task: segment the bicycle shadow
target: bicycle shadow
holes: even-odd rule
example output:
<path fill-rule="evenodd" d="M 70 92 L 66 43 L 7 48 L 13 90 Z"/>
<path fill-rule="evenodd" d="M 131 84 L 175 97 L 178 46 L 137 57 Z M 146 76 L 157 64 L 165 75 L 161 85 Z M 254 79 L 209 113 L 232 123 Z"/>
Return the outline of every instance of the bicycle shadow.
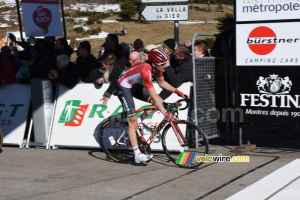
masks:
<path fill-rule="evenodd" d="M 133 162 L 125 163 L 116 162 L 111 159 L 102 151 L 89 151 L 88 154 L 93 157 L 103 161 L 110 162 L 110 163 L 123 164 L 127 165 L 129 164 L 135 166 L 146 166 L 149 164 L 147 163 L 137 163 Z M 102 154 L 100 158 L 100 156 L 93 155 L 97 152 L 97 153 L 101 153 Z"/>

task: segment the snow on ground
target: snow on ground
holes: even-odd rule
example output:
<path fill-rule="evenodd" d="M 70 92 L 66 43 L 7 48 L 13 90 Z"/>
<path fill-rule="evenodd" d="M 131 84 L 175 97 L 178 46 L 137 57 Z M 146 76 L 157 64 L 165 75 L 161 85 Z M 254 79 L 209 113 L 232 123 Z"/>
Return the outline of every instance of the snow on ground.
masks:
<path fill-rule="evenodd" d="M 0 23 L 0 28 L 4 28 L 9 27 L 9 25 L 4 23 Z"/>
<path fill-rule="evenodd" d="M 75 28 L 81 27 L 86 31 L 90 29 L 91 28 L 80 25 L 76 25 L 72 27 Z"/>
<path fill-rule="evenodd" d="M 112 10 L 118 12 L 121 10 L 120 7 L 120 5 L 114 4 L 99 5 L 97 4 L 71 4 L 70 7 L 65 7 L 65 9 L 69 8 L 69 9 L 82 11 L 99 12 L 106 12 L 110 10 Z"/>
<path fill-rule="evenodd" d="M 12 7 L 16 6 L 16 0 L 3 0 L 5 1 L 1 0 L 0 1 L 1 2 L 5 2 L 5 5 L 1 6 L 0 7 Z"/>
<path fill-rule="evenodd" d="M 77 41 L 84 40 L 93 39 L 106 38 L 109 33 L 107 32 L 102 32 L 97 35 L 89 35 L 89 38 L 77 38 L 74 40 L 79 40 Z"/>
<path fill-rule="evenodd" d="M 112 20 L 102 20 L 102 23 L 118 23 L 120 21 Z"/>

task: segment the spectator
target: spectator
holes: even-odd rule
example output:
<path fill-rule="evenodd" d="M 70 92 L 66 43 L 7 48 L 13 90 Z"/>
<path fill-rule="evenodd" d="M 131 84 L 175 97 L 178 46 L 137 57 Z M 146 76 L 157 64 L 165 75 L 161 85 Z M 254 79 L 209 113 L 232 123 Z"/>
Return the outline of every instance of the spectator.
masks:
<path fill-rule="evenodd" d="M 121 67 L 116 63 L 116 57 L 112 52 L 106 51 L 105 51 L 101 59 L 101 67 L 100 71 L 103 75 L 103 76 L 98 82 L 99 84 L 106 83 L 110 83 L 109 87 L 108 88 L 105 92 L 101 100 L 103 101 L 102 104 L 102 105 L 106 105 L 111 96 L 113 92 L 115 92 L 118 80 L 119 77 L 122 71 Z"/>
<path fill-rule="evenodd" d="M 207 44 L 208 43 L 204 40 L 196 40 L 194 46 L 194 51 L 195 55 L 193 56 L 198 57 L 208 57 L 209 55 Z"/>
<path fill-rule="evenodd" d="M 73 52 L 73 48 L 69 46 L 67 40 L 63 38 L 60 38 L 56 40 L 54 44 L 55 55 L 57 56 L 63 54 L 65 54 L 69 56 L 69 57 L 71 56 Z"/>
<path fill-rule="evenodd" d="M 149 51 L 150 51 L 156 48 L 156 46 L 152 44 L 150 45 L 146 45 L 144 50 L 145 60 L 148 60 L 148 55 Z"/>
<path fill-rule="evenodd" d="M 98 52 L 98 61 L 101 61 L 101 58 L 104 53 L 105 50 L 104 45 L 105 44 L 102 44 L 99 51 Z"/>
<path fill-rule="evenodd" d="M 193 69 L 192 58 L 190 54 L 189 48 L 184 45 L 179 45 L 176 49 L 174 53 L 174 56 L 172 56 L 170 62 L 172 67 L 174 71 L 174 74 L 170 69 L 165 77 L 165 74 L 164 76 L 173 87 L 178 87 L 183 84 L 181 83 L 193 81 Z M 159 95 L 164 99 L 165 99 L 171 95 L 171 93 L 165 90 L 163 90 Z"/>
<path fill-rule="evenodd" d="M 65 54 L 61 54 L 56 57 L 56 62 L 57 70 L 53 69 L 48 71 L 50 72 L 47 75 L 52 82 L 55 83 L 59 83 L 71 89 L 75 87 L 78 82 L 79 78 L 79 75 L 77 67 L 74 63 L 71 62 L 69 56 Z"/>
<path fill-rule="evenodd" d="M 132 51 L 134 52 L 131 52 L 129 56 L 129 60 L 130 66 L 132 66 L 142 62 L 142 57 L 140 53 L 136 51 Z"/>
<path fill-rule="evenodd" d="M 131 51 L 130 52 L 130 47 L 128 43 L 124 42 L 121 42 L 120 45 L 122 46 L 123 50 L 122 54 L 125 55 L 126 59 L 128 60 L 129 59 L 129 55 Z M 127 65 L 128 68 L 130 65 Z"/>
<path fill-rule="evenodd" d="M 204 40 L 197 40 L 195 41 L 194 50 L 194 56 L 197 57 L 208 57 L 210 56 L 208 52 L 207 42 Z M 211 79 L 211 76 L 212 75 L 208 74 L 203 78 L 207 80 Z"/>
<path fill-rule="evenodd" d="M 130 50 L 130 52 L 133 51 L 133 44 L 131 43 L 129 44 Z"/>
<path fill-rule="evenodd" d="M 34 60 L 33 64 L 29 67 L 30 79 L 37 78 L 47 78 L 48 71 L 55 68 L 55 59 L 52 57 L 53 53 L 53 48 L 52 44 L 48 41 L 44 39 L 38 39 L 35 46 L 31 47 L 31 55 L 34 59 Z"/>
<path fill-rule="evenodd" d="M 169 56 L 174 52 L 177 46 L 175 40 L 176 39 L 168 39 L 164 41 L 162 45 L 162 50 Z"/>
<path fill-rule="evenodd" d="M 16 81 L 16 77 L 17 69 L 16 65 L 7 57 L 3 55 L 5 54 L 10 54 L 10 50 L 9 46 L 8 49 L 3 47 L 2 47 L 0 55 L 0 86 L 2 86 L 15 83 Z M 6 45 L 5 47 L 7 47 Z"/>
<path fill-rule="evenodd" d="M 19 59 L 14 55 L 14 51 L 12 51 L 12 47 L 14 49 L 17 47 L 13 46 L 9 47 L 7 46 L 3 46 L 1 49 L 2 55 L 10 60 L 16 65 L 16 66 L 18 70 L 21 65 L 21 63 Z"/>
<path fill-rule="evenodd" d="M 126 36 L 126 28 L 123 24 L 121 27 L 121 34 L 119 35 L 123 36 Z"/>
<path fill-rule="evenodd" d="M 84 41 L 80 43 L 78 49 L 78 53 L 79 57 L 77 59 L 76 63 L 78 67 L 80 76 L 81 77 L 81 81 L 87 83 L 94 83 L 96 86 L 101 83 L 99 82 L 98 82 L 101 77 L 101 73 L 99 71 L 100 65 L 97 60 L 91 53 L 91 46 L 89 42 L 88 41 Z"/>
<path fill-rule="evenodd" d="M 216 40 L 212 47 L 211 51 L 211 55 L 217 57 L 222 57 L 223 59 L 216 59 L 215 71 L 216 75 L 215 80 L 215 97 L 216 107 L 222 117 L 223 113 L 222 112 L 223 108 L 225 108 L 233 106 L 234 92 L 234 88 L 231 88 L 235 82 L 234 78 L 235 70 L 235 39 L 233 38 L 235 33 L 235 21 L 233 17 L 226 17 L 222 22 L 222 30 L 216 38 Z M 226 131 L 226 123 L 219 120 L 217 124 L 219 129 L 221 133 Z M 227 70 L 225 70 L 225 66 L 227 66 Z M 228 95 L 226 97 L 226 90 Z M 224 87 L 227 85 L 227 88 Z M 228 102 L 228 104 L 225 103 Z"/>
<path fill-rule="evenodd" d="M 119 44 L 119 40 L 117 35 L 113 34 L 108 34 L 108 37 L 107 35 L 106 40 L 104 46 L 105 50 L 106 50 L 110 51 L 116 55 L 117 59 L 116 58 L 116 63 L 123 69 L 125 69 L 128 65 L 128 60 L 124 54 L 123 55 L 123 50 L 121 45 Z"/>
<path fill-rule="evenodd" d="M 233 47 L 235 46 L 234 43 L 234 39 L 231 39 L 231 42 L 230 40 L 230 38 L 234 36 L 235 26 L 234 22 L 235 22 L 233 17 L 226 17 L 222 22 L 222 30 L 216 40 L 212 47 L 211 51 L 211 55 L 217 57 L 221 57 L 226 54 L 232 54 L 234 51 Z M 224 40 L 225 42 L 225 43 L 223 42 Z M 229 44 L 230 41 L 231 43 Z"/>
<path fill-rule="evenodd" d="M 169 66 L 170 66 L 170 58 L 171 60 L 174 55 L 173 54 L 174 50 L 175 52 L 176 44 L 175 39 L 168 39 L 164 41 L 161 48 L 167 55 L 168 56 L 168 60 L 166 65 Z M 165 70 L 165 72 L 163 72 L 164 78 L 166 81 L 174 87 L 175 87 L 176 83 L 176 79 L 174 77 L 175 72 L 173 67 L 166 67 Z M 162 98 L 167 98 L 167 96 L 169 96 L 171 93 L 166 90 L 163 90 L 160 94 Z M 168 95 L 166 94 L 170 94 Z"/>
<path fill-rule="evenodd" d="M 34 59 L 31 55 L 29 50 L 23 50 L 25 51 L 20 51 L 18 54 L 18 56 L 21 61 L 22 65 L 18 71 L 16 77 L 18 83 L 25 84 L 29 84 L 30 82 L 30 74 L 29 70 L 30 66 L 34 63 Z"/>
<path fill-rule="evenodd" d="M 144 45 L 142 40 L 140 39 L 136 39 L 133 44 L 134 51 L 136 51 L 140 52 L 144 50 Z"/>

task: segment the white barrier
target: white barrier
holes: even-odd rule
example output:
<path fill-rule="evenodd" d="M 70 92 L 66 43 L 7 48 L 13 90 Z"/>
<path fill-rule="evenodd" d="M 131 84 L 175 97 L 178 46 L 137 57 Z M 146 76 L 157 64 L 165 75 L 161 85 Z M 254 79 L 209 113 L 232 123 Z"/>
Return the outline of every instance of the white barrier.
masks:
<path fill-rule="evenodd" d="M 22 147 L 25 133 L 27 118 L 28 113 L 29 109 L 31 94 L 30 85 L 12 84 L 10 85 L 4 86 L 0 88 L 0 125 L 4 136 L 3 140 L 3 144 L 14 145 L 18 145 Z"/>
<path fill-rule="evenodd" d="M 60 86 L 58 96 L 56 103 L 55 112 L 52 124 L 52 128 L 48 140 L 49 138 L 47 149 L 51 147 L 55 148 L 58 147 L 76 147 L 95 148 L 99 148 L 98 133 L 99 135 L 99 125 L 103 119 L 107 118 L 123 111 L 122 107 L 118 98 L 113 95 L 108 102 L 107 106 L 102 106 L 100 100 L 108 87 L 108 84 L 104 84 L 101 89 L 95 89 L 94 84 L 78 84 L 76 87 L 70 90 L 63 86 Z M 151 119 L 147 119 L 143 122 L 147 124 L 157 124 L 161 121 L 163 116 L 160 112 L 156 112 Z M 162 150 L 161 137 L 159 136 L 151 146 L 151 149 L 156 150 Z M 185 83 L 178 89 L 189 95 L 191 83 Z M 137 109 L 150 104 L 139 100 L 135 99 L 135 105 Z M 172 94 L 165 102 L 174 102 L 180 98 L 176 94 Z M 187 110 L 179 111 L 179 115 L 181 119 L 187 119 Z M 162 90 L 157 83 L 153 84 L 157 93 Z"/>

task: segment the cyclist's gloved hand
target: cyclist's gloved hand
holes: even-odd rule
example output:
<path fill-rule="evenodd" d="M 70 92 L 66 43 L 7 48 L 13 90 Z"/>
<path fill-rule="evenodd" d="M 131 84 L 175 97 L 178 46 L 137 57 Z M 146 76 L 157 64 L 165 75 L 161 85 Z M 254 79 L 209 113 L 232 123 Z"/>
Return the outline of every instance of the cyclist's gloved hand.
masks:
<path fill-rule="evenodd" d="M 169 122 L 173 122 L 175 118 L 173 115 L 167 112 L 165 115 L 164 119 Z"/>
<path fill-rule="evenodd" d="M 189 99 L 188 95 L 186 95 L 182 92 L 177 89 L 176 88 L 175 92 L 177 95 L 183 98 L 188 98 Z"/>

